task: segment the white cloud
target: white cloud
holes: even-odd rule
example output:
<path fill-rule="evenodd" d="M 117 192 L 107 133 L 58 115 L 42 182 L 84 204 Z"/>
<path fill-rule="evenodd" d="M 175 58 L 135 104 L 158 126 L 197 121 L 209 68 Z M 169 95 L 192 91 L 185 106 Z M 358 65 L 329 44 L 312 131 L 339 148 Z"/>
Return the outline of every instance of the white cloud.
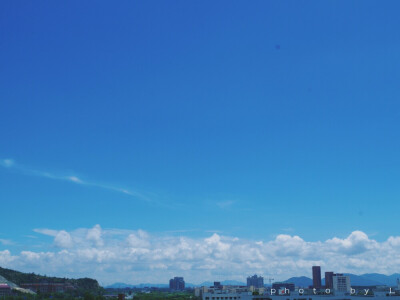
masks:
<path fill-rule="evenodd" d="M 204 238 L 191 238 L 186 236 L 166 235 L 155 235 L 142 230 L 102 229 L 100 225 L 96 225 L 92 228 L 80 228 L 72 231 L 43 229 L 38 229 L 34 231 L 53 237 L 54 241 L 46 252 L 36 252 L 29 248 L 18 254 L 11 254 L 8 250 L 0 251 L 0 264 L 7 267 L 47 274 L 63 276 L 87 276 L 96 278 L 105 283 L 123 281 L 128 283 L 155 282 L 167 282 L 170 277 L 180 275 L 184 276 L 188 282 L 200 283 L 205 280 L 222 279 L 234 279 L 244 281 L 246 276 L 255 273 L 268 277 L 273 276 L 277 280 L 287 279 L 292 276 L 306 275 L 311 276 L 311 265 L 320 264 L 323 268 L 340 272 L 365 273 L 369 272 L 394 273 L 400 268 L 400 237 L 392 236 L 382 242 L 377 242 L 361 231 L 355 231 L 343 238 L 334 237 L 325 241 L 307 241 L 300 237 L 285 234 L 277 235 L 273 240 L 249 240 L 230 237 L 215 233 Z M 59 248 L 55 250 L 51 246 L 55 246 Z"/>
<path fill-rule="evenodd" d="M 13 262 L 14 258 L 9 250 L 3 250 L 5 251 L 0 251 L 0 265 L 5 266 Z"/>
<path fill-rule="evenodd" d="M 133 248 L 148 248 L 150 245 L 149 236 L 146 232 L 142 230 L 139 230 L 135 233 L 131 233 L 127 238 L 128 244 Z"/>
<path fill-rule="evenodd" d="M 103 245 L 102 234 L 102 230 L 100 226 L 100 225 L 96 224 L 93 228 L 89 229 L 86 236 L 87 240 L 88 240 L 94 243 L 95 245 L 99 247 Z"/>
<path fill-rule="evenodd" d="M 71 235 L 67 232 L 63 230 L 60 230 L 56 235 L 54 239 L 54 243 L 57 247 L 64 248 L 69 248 L 73 246 L 73 241 Z"/>
<path fill-rule="evenodd" d="M 370 250 L 377 246 L 377 242 L 369 239 L 367 235 L 363 232 L 359 231 L 354 231 L 345 239 L 334 238 L 325 242 L 331 246 L 333 250 L 350 254 L 357 254 L 365 252 Z"/>
<path fill-rule="evenodd" d="M 393 247 L 400 247 L 400 237 L 396 237 L 390 236 L 392 237 L 389 237 L 388 241 L 387 241 L 390 246 Z"/>

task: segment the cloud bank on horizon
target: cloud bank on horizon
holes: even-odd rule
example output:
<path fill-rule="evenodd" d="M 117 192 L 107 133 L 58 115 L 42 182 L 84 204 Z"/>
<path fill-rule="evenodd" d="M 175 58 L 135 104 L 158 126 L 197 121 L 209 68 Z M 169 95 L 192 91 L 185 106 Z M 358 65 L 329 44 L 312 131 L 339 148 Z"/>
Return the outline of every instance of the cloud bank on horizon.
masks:
<path fill-rule="evenodd" d="M 354 231 L 345 238 L 334 237 L 325 241 L 306 241 L 300 237 L 284 234 L 277 235 L 275 239 L 262 241 L 241 239 L 222 235 L 215 233 L 205 238 L 192 238 L 180 236 L 153 234 L 142 230 L 103 229 L 99 224 L 91 228 L 81 228 L 71 231 L 47 229 L 35 229 L 34 232 L 52 237 L 53 241 L 45 251 L 36 251 L 32 248 L 16 253 L 6 250 L 0 251 L 0 265 L 18 270 L 58 276 L 68 276 L 75 277 L 88 276 L 98 279 L 101 284 L 108 284 L 120 281 L 131 283 L 155 282 L 164 283 L 173 276 L 184 276 L 187 282 L 198 283 L 208 280 L 234 279 L 243 281 L 246 276 L 256 273 L 282 280 L 292 276 L 309 275 L 311 265 L 321 265 L 323 269 L 341 272 L 349 272 L 358 274 L 372 272 L 391 274 L 399 270 L 400 264 L 400 236 L 392 236 L 382 242 L 375 241 L 362 231 Z"/>

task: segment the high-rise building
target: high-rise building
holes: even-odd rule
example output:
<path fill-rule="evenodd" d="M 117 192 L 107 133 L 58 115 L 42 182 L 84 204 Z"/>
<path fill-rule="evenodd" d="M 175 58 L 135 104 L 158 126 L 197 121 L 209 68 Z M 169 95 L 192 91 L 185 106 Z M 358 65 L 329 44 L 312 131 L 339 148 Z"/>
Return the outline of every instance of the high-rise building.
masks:
<path fill-rule="evenodd" d="M 248 287 L 252 286 L 256 288 L 260 288 L 264 287 L 264 278 L 261 276 L 257 276 L 255 273 L 255 275 L 247 277 L 247 285 Z"/>
<path fill-rule="evenodd" d="M 214 282 L 214 286 L 213 284 L 214 288 L 218 289 L 222 289 L 223 285 L 222 287 L 221 282 L 215 281 Z"/>
<path fill-rule="evenodd" d="M 325 287 L 328 289 L 332 289 L 333 287 L 333 278 L 334 272 L 325 272 Z"/>
<path fill-rule="evenodd" d="M 172 279 L 170 279 L 169 284 L 169 288 L 172 290 L 184 290 L 185 288 L 185 282 L 183 277 L 175 277 Z"/>
<path fill-rule="evenodd" d="M 312 268 L 313 284 L 313 288 L 321 289 L 321 270 L 320 266 L 313 266 Z"/>
<path fill-rule="evenodd" d="M 350 284 L 350 278 L 349 276 L 345 276 L 342 274 L 334 274 L 333 277 L 333 287 L 334 291 L 345 292 L 350 292 L 351 287 Z"/>

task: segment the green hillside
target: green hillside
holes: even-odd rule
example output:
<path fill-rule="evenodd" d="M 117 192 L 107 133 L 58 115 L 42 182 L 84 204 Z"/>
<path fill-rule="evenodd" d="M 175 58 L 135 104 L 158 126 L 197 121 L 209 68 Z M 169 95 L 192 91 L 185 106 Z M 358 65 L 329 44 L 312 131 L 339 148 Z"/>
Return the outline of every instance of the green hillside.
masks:
<path fill-rule="evenodd" d="M 54 277 L 40 275 L 33 273 L 25 273 L 13 270 L 0 267 L 0 276 L 2 276 L 9 281 L 14 283 L 18 285 L 26 283 L 66 283 L 74 286 L 79 293 L 88 292 L 95 294 L 100 293 L 102 289 L 98 284 L 97 280 L 89 278 L 71 279 L 66 278 Z"/>

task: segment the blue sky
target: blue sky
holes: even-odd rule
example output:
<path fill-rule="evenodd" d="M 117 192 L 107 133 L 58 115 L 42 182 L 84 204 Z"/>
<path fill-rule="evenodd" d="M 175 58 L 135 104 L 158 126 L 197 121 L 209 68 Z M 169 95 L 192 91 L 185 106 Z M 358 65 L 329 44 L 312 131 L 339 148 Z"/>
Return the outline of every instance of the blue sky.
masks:
<path fill-rule="evenodd" d="M 122 229 L 135 232 L 140 229 L 154 236 L 186 237 L 194 240 L 208 238 L 214 234 L 254 241 L 273 241 L 279 234 L 298 236 L 312 243 L 335 238 L 346 239 L 359 230 L 380 243 L 397 234 L 400 156 L 399 128 L 400 106 L 399 102 L 400 22 L 397 14 L 400 4 L 395 1 L 307 1 L 200 1 L 51 2 L 1 1 L 0 6 L 0 132 L 0 199 L 2 208 L 0 248 L 16 255 L 24 251 L 57 251 L 56 232 L 72 233 L 83 228 Z M 21 263 L 20 268 L 35 269 Z M 44 229 L 54 231 L 43 235 Z"/>

